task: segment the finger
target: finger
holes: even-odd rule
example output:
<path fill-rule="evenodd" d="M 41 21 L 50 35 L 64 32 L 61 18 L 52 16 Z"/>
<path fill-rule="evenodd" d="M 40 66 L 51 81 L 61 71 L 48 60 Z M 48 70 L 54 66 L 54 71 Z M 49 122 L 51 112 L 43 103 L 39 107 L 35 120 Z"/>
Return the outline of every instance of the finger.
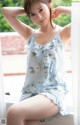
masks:
<path fill-rule="evenodd" d="M 52 19 L 58 17 L 54 14 L 52 14 L 51 17 Z"/>

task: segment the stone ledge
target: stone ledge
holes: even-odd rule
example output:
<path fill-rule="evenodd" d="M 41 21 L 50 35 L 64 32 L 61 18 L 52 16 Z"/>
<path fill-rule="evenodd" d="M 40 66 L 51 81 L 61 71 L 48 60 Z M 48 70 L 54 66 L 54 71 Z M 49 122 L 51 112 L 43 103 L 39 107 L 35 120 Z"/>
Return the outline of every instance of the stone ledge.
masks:
<path fill-rule="evenodd" d="M 8 54 L 23 54 L 27 52 L 26 49 L 25 45 L 26 47 L 26 42 L 23 37 L 21 37 L 18 33 L 14 32 L 2 32 L 4 33 L 0 33 L 0 38 L 2 50 L 2 53 L 3 55 Z"/>

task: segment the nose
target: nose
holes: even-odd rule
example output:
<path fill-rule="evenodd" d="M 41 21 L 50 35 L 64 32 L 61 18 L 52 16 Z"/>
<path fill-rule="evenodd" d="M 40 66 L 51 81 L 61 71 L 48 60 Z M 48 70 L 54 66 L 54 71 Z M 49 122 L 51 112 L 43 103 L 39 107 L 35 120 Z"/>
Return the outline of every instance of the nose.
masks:
<path fill-rule="evenodd" d="M 42 15 L 41 14 L 37 14 L 37 18 L 40 19 L 42 19 Z"/>

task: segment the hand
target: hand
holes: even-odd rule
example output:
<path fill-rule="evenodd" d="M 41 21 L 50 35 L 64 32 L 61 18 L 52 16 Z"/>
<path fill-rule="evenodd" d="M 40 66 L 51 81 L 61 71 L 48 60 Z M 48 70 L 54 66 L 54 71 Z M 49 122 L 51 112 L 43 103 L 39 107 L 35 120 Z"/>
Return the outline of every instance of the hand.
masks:
<path fill-rule="evenodd" d="M 52 10 L 52 14 L 51 15 L 52 19 L 57 18 L 62 14 L 62 9 L 60 5 L 59 7 L 55 8 Z"/>

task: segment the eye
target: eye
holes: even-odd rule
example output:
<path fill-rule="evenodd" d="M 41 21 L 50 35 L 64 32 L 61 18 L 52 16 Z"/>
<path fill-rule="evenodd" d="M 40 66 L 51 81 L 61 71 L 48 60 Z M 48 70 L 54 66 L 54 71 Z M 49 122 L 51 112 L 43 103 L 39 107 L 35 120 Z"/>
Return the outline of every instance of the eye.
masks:
<path fill-rule="evenodd" d="M 43 10 L 42 7 L 39 11 L 40 12 L 44 11 Z"/>
<path fill-rule="evenodd" d="M 30 16 L 35 16 L 35 14 L 33 13 L 31 13 Z"/>

